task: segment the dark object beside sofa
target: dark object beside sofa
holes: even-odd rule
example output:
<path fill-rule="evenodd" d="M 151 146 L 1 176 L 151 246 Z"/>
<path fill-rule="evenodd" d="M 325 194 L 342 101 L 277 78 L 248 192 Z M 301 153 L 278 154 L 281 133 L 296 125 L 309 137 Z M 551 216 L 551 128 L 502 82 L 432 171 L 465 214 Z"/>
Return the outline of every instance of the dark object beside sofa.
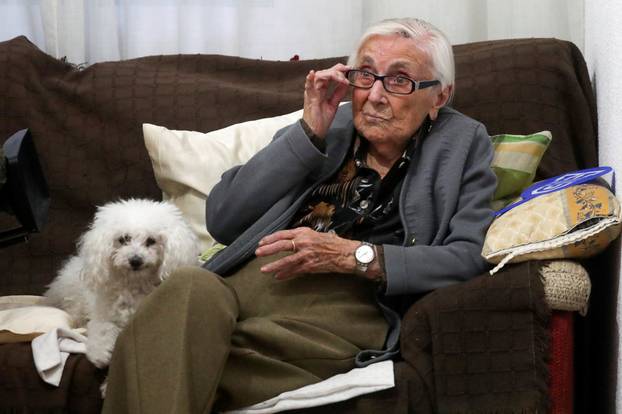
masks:
<path fill-rule="evenodd" d="M 84 231 L 96 205 L 124 197 L 161 198 L 142 139 L 141 123 L 145 122 L 181 130 L 209 131 L 239 122 L 291 112 L 301 107 L 303 78 L 310 69 L 325 68 L 344 58 L 290 62 L 272 62 L 211 55 L 152 56 L 125 61 L 95 64 L 82 71 L 42 53 L 23 36 L 0 44 L 0 136 L 7 137 L 23 127 L 31 129 L 48 180 L 52 200 L 47 228 L 28 243 L 0 250 L 0 295 L 40 294 L 73 248 L 78 235 Z M 403 360 L 396 364 L 396 388 L 306 412 L 418 412 L 542 412 L 548 410 L 547 373 L 548 344 L 547 333 L 548 315 L 538 270 L 543 263 L 535 261 L 509 266 L 493 278 L 484 275 L 469 282 L 436 291 L 415 304 L 405 316 L 402 337 Z M 596 117 L 594 100 L 584 61 L 574 44 L 549 38 L 484 42 L 456 46 L 457 90 L 454 107 L 486 124 L 490 134 L 552 131 L 553 140 L 538 170 L 538 179 L 597 165 Z M 43 384 L 33 367 L 29 344 L 0 344 L 0 410 L 40 409 L 97 412 L 101 406 L 97 386 L 103 375 L 81 356 L 72 356 L 59 389 Z M 469 310 L 478 314 L 473 324 L 466 323 Z M 498 326 L 490 321 L 500 314 L 504 315 Z"/>

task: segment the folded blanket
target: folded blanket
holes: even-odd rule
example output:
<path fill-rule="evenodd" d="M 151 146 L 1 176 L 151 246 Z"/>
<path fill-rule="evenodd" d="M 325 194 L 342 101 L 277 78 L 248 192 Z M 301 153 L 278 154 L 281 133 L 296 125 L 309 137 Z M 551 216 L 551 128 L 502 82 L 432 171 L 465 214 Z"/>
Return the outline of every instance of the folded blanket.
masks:
<path fill-rule="evenodd" d="M 288 410 L 324 405 L 346 400 L 361 395 L 395 387 L 392 361 L 384 361 L 372 364 L 364 368 L 357 368 L 343 374 L 336 375 L 321 382 L 313 384 L 291 391 L 285 392 L 269 400 L 241 409 L 227 412 L 226 414 L 264 414 L 275 413 Z"/>

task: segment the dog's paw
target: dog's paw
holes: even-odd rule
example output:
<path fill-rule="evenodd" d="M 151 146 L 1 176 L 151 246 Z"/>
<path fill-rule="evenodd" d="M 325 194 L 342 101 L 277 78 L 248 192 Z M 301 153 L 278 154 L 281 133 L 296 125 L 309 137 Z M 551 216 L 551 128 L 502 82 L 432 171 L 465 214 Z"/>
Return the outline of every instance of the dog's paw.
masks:
<path fill-rule="evenodd" d="M 87 346 L 86 352 L 86 356 L 88 360 L 92 362 L 97 368 L 104 368 L 108 366 L 110 362 L 112 355 L 112 349 L 107 347 L 96 345 L 91 344 L 90 346 Z"/>
<path fill-rule="evenodd" d="M 93 363 L 97 368 L 103 368 L 109 365 L 117 337 L 120 331 L 119 327 L 108 321 L 92 320 L 87 324 L 87 332 L 86 355 L 87 359 Z"/>

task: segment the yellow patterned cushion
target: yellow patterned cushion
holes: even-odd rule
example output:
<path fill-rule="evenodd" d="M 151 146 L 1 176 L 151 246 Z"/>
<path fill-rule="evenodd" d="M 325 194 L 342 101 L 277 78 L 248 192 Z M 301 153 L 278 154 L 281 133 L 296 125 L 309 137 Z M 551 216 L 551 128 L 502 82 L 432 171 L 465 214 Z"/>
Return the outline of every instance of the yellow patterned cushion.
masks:
<path fill-rule="evenodd" d="M 621 215 L 619 202 L 609 189 L 604 186 L 591 183 L 568 187 L 558 191 L 537 197 L 515 207 L 494 220 L 487 233 L 482 253 L 487 262 L 499 264 L 491 273 L 498 271 L 506 262 L 519 262 L 534 259 L 584 258 L 599 253 L 620 234 Z"/>

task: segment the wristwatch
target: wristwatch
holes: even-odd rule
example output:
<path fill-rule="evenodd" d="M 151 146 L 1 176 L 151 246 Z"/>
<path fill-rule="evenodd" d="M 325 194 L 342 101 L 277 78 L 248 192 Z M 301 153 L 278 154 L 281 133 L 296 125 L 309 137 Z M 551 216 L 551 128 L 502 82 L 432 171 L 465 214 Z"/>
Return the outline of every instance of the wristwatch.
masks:
<path fill-rule="evenodd" d="M 375 260 L 376 256 L 375 250 L 372 244 L 364 241 L 356 248 L 354 252 L 354 256 L 356 261 L 356 267 L 360 272 L 365 273 L 371 263 Z"/>

